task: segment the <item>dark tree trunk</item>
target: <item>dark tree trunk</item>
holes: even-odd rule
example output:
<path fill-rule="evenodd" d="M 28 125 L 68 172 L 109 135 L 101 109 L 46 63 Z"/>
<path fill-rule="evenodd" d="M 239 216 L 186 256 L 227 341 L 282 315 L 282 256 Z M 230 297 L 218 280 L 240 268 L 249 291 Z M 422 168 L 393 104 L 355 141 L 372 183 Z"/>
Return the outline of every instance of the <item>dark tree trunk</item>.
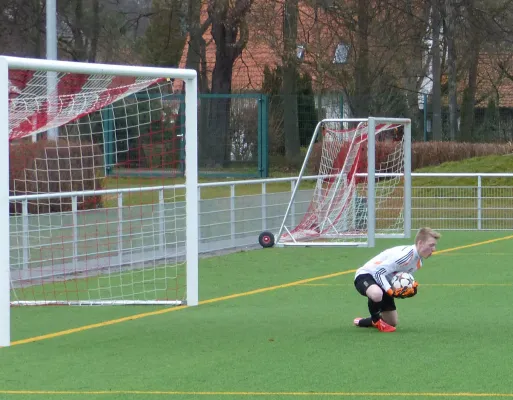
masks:
<path fill-rule="evenodd" d="M 447 43 L 447 51 L 448 55 L 447 59 L 448 73 L 448 85 L 449 107 L 449 136 L 452 141 L 456 140 L 458 133 L 458 116 L 457 93 L 456 55 L 455 44 L 455 10 L 451 0 L 445 0 L 445 35 Z"/>
<path fill-rule="evenodd" d="M 296 54 L 297 44 L 298 0 L 286 0 L 284 4 L 283 26 L 284 44 L 284 54 L 283 85 L 282 90 L 284 106 L 284 127 L 285 155 L 288 162 L 294 164 L 299 162 L 300 152 L 300 144 L 298 118 L 297 89 L 296 87 L 297 77 L 297 58 Z"/>
<path fill-rule="evenodd" d="M 201 21 L 201 8 L 202 4 L 201 0 L 189 0 L 188 5 L 187 15 L 189 38 L 186 63 L 186 67 L 196 70 L 198 74 L 198 93 L 208 93 L 209 89 L 206 66 L 206 59 L 205 52 L 206 44 L 203 35 L 210 23 L 209 18 L 202 26 Z M 198 113 L 198 136 L 199 160 L 205 159 L 205 153 L 208 153 L 208 146 L 203 145 L 208 143 L 208 123 L 209 105 L 208 101 L 200 101 Z"/>
<path fill-rule="evenodd" d="M 471 37 L 469 49 L 468 80 L 464 93 L 461 112 L 461 136 L 463 141 L 470 141 L 473 137 L 475 114 L 474 116 L 475 101 L 477 90 L 477 75 L 478 69 L 481 38 L 482 33 L 478 26 L 477 21 L 474 15 L 473 2 L 471 1 L 468 9 L 469 17 L 468 19 L 471 33 L 470 36 Z"/>
<path fill-rule="evenodd" d="M 207 156 L 207 166 L 212 167 L 216 167 L 224 165 L 229 162 L 229 146 L 230 112 L 231 100 L 229 96 L 231 89 L 233 66 L 234 59 L 232 59 L 233 55 L 227 54 L 226 50 L 231 53 L 230 49 L 226 45 L 222 46 L 217 45 L 216 62 L 212 75 L 212 93 L 222 95 L 222 96 L 210 99 L 209 128 L 208 136 L 209 140 L 206 150 Z"/>
<path fill-rule="evenodd" d="M 355 98 L 353 102 L 353 112 L 355 117 L 368 117 L 370 110 L 370 94 L 369 71 L 369 45 L 368 41 L 369 37 L 369 16 L 370 0 L 358 0 L 358 9 L 357 42 L 358 46 L 357 55 L 355 77 L 356 84 L 355 93 Z"/>
<path fill-rule="evenodd" d="M 433 66 L 432 68 L 433 82 L 432 105 L 432 139 L 438 141 L 442 140 L 441 100 L 441 61 L 440 38 L 440 27 L 441 23 L 440 6 L 438 0 L 433 0 L 432 5 L 432 62 Z"/>
<path fill-rule="evenodd" d="M 212 94 L 222 95 L 210 100 L 210 108 L 208 124 L 209 128 L 200 145 L 203 150 L 200 154 L 203 165 L 209 167 L 225 165 L 230 162 L 230 124 L 231 114 L 230 110 L 231 102 L 229 95 L 231 94 L 233 65 L 235 61 L 240 55 L 247 43 L 249 34 L 245 19 L 253 0 L 210 0 L 208 7 L 208 12 L 211 23 L 211 33 L 216 45 L 216 60 L 212 76 Z"/>
<path fill-rule="evenodd" d="M 100 34 L 100 9 L 99 0 L 94 0 L 93 5 L 93 21 L 91 33 L 92 33 L 90 50 L 88 56 L 88 62 L 94 63 L 96 60 L 98 45 L 99 38 Z"/>

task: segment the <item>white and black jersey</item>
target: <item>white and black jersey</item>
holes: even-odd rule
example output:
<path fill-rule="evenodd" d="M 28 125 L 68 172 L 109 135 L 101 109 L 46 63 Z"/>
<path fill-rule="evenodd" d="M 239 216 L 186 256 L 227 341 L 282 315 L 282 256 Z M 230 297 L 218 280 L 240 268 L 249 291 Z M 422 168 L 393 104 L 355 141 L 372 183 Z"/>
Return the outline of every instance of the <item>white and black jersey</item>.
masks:
<path fill-rule="evenodd" d="M 422 267 L 422 259 L 417 252 L 415 244 L 408 246 L 398 246 L 385 250 L 370 260 L 356 271 L 355 278 L 363 274 L 370 274 L 376 282 L 385 292 L 391 288 L 390 280 L 395 273 L 400 272 L 407 272 L 413 275 L 416 270 Z"/>

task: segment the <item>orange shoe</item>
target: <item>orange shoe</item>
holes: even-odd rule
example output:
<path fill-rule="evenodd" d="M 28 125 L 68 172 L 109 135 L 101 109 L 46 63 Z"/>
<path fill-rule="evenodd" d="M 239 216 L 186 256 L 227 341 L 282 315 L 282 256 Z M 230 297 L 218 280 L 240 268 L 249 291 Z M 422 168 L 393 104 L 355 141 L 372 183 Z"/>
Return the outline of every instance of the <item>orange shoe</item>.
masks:
<path fill-rule="evenodd" d="M 373 326 L 377 328 L 379 331 L 384 332 L 393 332 L 397 329 L 387 323 L 382 319 L 381 319 L 374 323 L 373 321 Z"/>

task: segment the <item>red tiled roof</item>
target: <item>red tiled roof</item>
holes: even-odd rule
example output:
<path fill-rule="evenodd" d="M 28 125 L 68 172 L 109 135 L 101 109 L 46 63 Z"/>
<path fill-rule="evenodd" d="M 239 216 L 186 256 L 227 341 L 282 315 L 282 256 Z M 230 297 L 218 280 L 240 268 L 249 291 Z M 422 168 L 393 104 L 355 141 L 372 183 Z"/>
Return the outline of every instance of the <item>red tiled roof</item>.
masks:
<path fill-rule="evenodd" d="M 247 20 L 249 31 L 249 40 L 241 55 L 234 63 L 232 78 L 232 92 L 260 91 L 263 83 L 263 72 L 266 65 L 273 69 L 282 63 L 283 42 L 282 35 L 283 1 L 255 0 Z M 298 35 L 297 42 L 304 45 L 306 49 L 304 60 L 299 68 L 312 76 L 314 90 L 342 90 L 343 88 L 331 71 L 323 70 L 323 66 L 331 64 L 338 44 L 343 41 L 346 35 L 343 26 L 319 8 L 316 16 L 313 8 L 304 2 L 299 2 L 298 18 Z M 500 107 L 513 107 L 513 53 L 499 55 L 481 54 L 478 72 L 477 106 L 485 108 L 490 97 L 498 98 Z M 206 53 L 207 76 L 210 81 L 215 62 L 216 47 L 209 28 L 203 36 L 207 44 Z M 188 48 L 186 43 L 179 66 L 184 68 Z M 460 81 L 459 90 L 460 97 L 465 85 L 466 81 Z M 206 6 L 204 8 L 201 21 L 206 21 L 207 15 Z M 386 68 L 397 69 L 392 64 Z"/>
<path fill-rule="evenodd" d="M 478 107 L 486 107 L 490 99 L 498 100 L 497 107 L 508 108 L 513 108 L 513 54 L 500 54 L 482 53 L 478 65 L 478 75 L 476 101 Z"/>
<path fill-rule="evenodd" d="M 242 91 L 260 91 L 263 81 L 263 72 L 266 65 L 273 68 L 281 64 L 281 58 L 283 46 L 282 35 L 282 15 L 283 5 L 278 2 L 269 2 L 265 0 L 256 0 L 251 13 L 248 17 L 249 35 L 249 40 L 241 55 L 234 63 L 232 79 L 232 88 L 233 92 Z M 307 49 L 304 61 L 300 68 L 304 71 L 308 71 L 312 76 L 313 81 L 323 86 L 316 89 L 325 89 L 336 84 L 332 79 L 327 79 L 325 74 L 316 70 L 315 65 L 319 58 L 326 60 L 332 61 L 337 44 L 342 33 L 328 27 L 339 24 L 327 24 L 328 15 L 319 10 L 316 20 L 313 8 L 306 4 L 300 2 L 298 13 L 298 35 L 297 42 L 303 44 Z M 207 75 L 210 80 L 215 63 L 215 43 L 212 39 L 210 28 L 203 35 L 206 42 Z M 186 44 L 179 67 L 184 67 L 188 48 Z M 207 17 L 206 7 L 202 15 L 203 22 Z"/>

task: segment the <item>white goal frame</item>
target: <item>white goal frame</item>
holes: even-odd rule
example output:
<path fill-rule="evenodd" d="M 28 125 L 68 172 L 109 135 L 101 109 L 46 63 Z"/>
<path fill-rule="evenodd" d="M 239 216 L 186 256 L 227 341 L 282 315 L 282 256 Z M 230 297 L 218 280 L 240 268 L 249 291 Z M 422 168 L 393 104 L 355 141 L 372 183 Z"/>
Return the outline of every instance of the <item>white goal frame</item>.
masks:
<path fill-rule="evenodd" d="M 342 246 L 365 247 L 374 247 L 376 237 L 383 238 L 411 238 L 411 232 L 411 120 L 403 118 L 387 118 L 369 117 L 364 119 L 353 118 L 331 119 L 324 119 L 317 124 L 315 129 L 297 180 L 295 185 L 281 225 L 275 240 L 275 246 L 280 247 L 293 246 L 306 247 L 337 247 Z M 298 189 L 306 170 L 309 158 L 324 123 L 367 123 L 367 172 L 355 175 L 367 176 L 367 228 L 366 241 L 355 242 L 351 241 L 307 241 L 303 242 L 298 240 L 286 241 L 281 240 L 283 233 L 289 233 L 286 224 L 296 197 Z M 403 206 L 404 230 L 402 234 L 376 234 L 375 193 L 375 178 L 380 177 L 393 177 L 395 176 L 404 176 L 404 202 Z M 403 174 L 391 173 L 376 173 L 375 157 L 376 129 L 377 124 L 400 124 L 404 126 L 403 148 L 404 154 L 404 170 Z"/>
<path fill-rule="evenodd" d="M 127 76 L 140 76 L 152 78 L 174 78 L 183 80 L 185 87 L 185 132 L 187 151 L 185 163 L 186 189 L 186 304 L 190 306 L 198 305 L 198 231 L 199 227 L 198 210 L 197 127 L 197 72 L 190 69 L 166 68 L 73 62 L 0 56 L 0 130 L 4 135 L 5 145 L 0 147 L 0 173 L 4 178 L 0 180 L 0 209 L 0 224 L 3 228 L 2 240 L 0 240 L 0 347 L 10 346 L 10 232 L 9 193 L 9 147 L 7 143 L 9 132 L 9 69 L 37 70 L 50 72 L 63 72 Z"/>

